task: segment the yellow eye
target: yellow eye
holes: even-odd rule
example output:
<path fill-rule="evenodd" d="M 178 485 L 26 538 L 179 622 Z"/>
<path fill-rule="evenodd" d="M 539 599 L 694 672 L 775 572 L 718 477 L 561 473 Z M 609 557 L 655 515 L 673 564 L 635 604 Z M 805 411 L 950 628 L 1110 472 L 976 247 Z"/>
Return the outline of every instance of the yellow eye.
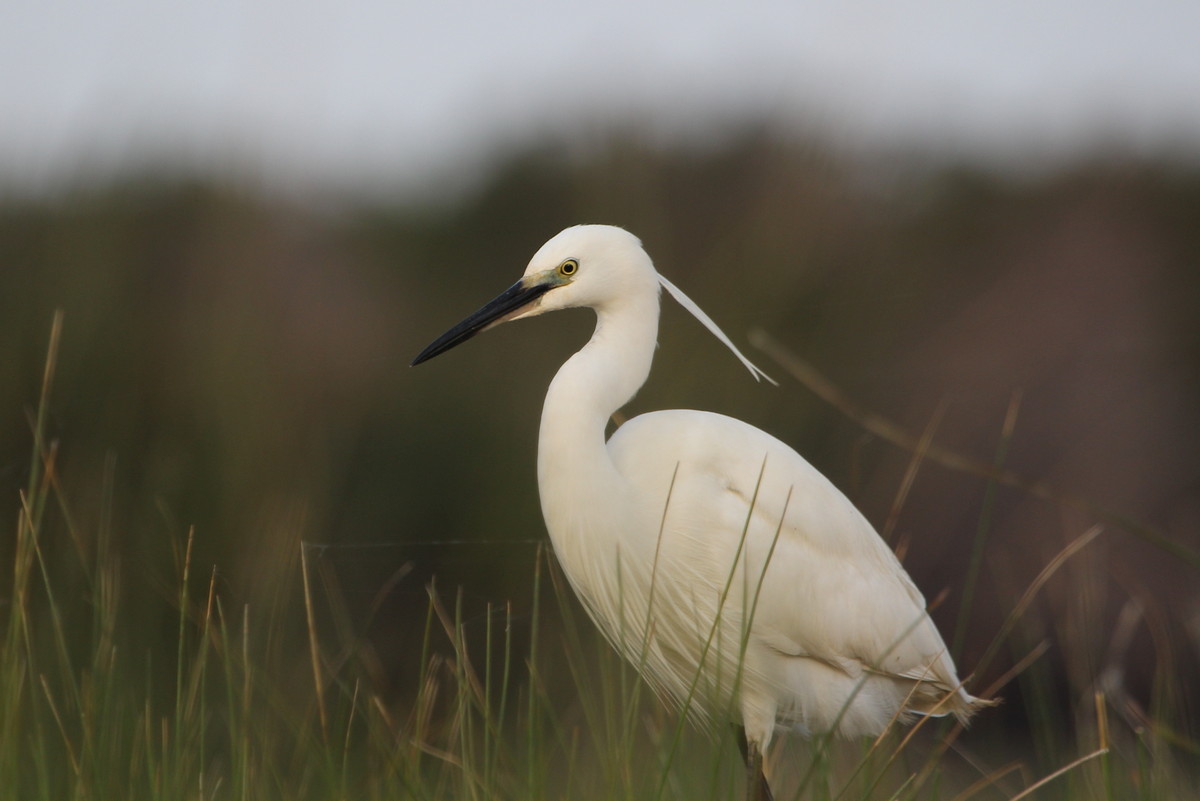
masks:
<path fill-rule="evenodd" d="M 568 259 L 559 265 L 557 272 L 564 277 L 569 277 L 575 274 L 579 268 L 579 264 L 577 260 L 573 259 Z"/>

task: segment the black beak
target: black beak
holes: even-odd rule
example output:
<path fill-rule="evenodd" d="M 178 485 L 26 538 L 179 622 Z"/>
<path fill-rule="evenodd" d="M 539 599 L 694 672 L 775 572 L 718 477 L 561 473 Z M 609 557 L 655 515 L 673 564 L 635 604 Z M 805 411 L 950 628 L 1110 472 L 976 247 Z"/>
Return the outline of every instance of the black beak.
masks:
<path fill-rule="evenodd" d="M 522 278 L 491 301 L 443 334 L 418 354 L 410 365 L 415 366 L 458 345 L 491 326 L 505 321 L 508 317 L 535 300 L 553 287 L 552 283 L 541 282 L 527 286 Z"/>

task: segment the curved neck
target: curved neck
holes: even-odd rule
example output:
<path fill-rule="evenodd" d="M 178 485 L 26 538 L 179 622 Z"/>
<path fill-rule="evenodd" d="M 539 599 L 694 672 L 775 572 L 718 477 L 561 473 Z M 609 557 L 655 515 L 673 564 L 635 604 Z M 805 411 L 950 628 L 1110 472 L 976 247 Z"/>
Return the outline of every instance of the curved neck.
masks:
<path fill-rule="evenodd" d="M 634 396 L 648 377 L 656 344 L 659 314 L 659 300 L 657 291 L 625 295 L 618 301 L 596 308 L 597 326 L 588 344 L 564 363 L 553 380 L 546 395 L 541 422 L 538 455 L 538 477 L 547 523 L 551 521 L 550 498 L 570 499 L 597 492 L 610 492 L 621 482 L 605 446 L 605 429 L 612 414 Z"/>

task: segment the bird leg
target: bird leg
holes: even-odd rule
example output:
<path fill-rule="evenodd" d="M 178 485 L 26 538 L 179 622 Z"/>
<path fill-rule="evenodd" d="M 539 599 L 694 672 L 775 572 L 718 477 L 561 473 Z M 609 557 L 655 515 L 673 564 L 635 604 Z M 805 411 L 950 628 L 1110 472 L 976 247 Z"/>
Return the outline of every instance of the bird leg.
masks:
<path fill-rule="evenodd" d="M 746 767 L 746 801 L 775 801 L 763 770 L 763 758 L 758 743 L 751 743 L 746 739 L 744 726 L 735 726 L 737 735 L 738 745 Z"/>

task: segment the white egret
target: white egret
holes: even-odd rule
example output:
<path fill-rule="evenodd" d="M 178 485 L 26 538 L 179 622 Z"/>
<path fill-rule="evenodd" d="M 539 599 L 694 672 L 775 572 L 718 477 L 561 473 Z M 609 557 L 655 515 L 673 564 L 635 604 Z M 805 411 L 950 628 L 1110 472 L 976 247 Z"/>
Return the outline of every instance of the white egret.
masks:
<path fill-rule="evenodd" d="M 538 447 L 538 484 L 545 523 L 563 571 L 597 625 L 658 693 L 695 717 L 735 723 L 747 765 L 748 798 L 771 798 L 761 759 L 778 727 L 853 736 L 878 734 L 893 721 L 923 715 L 954 714 L 963 720 L 988 703 L 965 692 L 921 594 L 886 544 L 847 498 L 792 448 L 756 428 L 725 415 L 689 410 L 658 411 L 634 417 L 605 441 L 606 423 L 647 380 L 656 344 L 662 286 L 735 353 L 757 379 L 763 375 L 698 307 L 657 272 L 638 239 L 619 227 L 590 225 L 567 228 L 537 251 L 519 281 L 421 351 L 414 366 L 497 324 L 574 306 L 594 308 L 598 322 L 589 343 L 565 362 L 551 383 L 543 406 Z"/>

